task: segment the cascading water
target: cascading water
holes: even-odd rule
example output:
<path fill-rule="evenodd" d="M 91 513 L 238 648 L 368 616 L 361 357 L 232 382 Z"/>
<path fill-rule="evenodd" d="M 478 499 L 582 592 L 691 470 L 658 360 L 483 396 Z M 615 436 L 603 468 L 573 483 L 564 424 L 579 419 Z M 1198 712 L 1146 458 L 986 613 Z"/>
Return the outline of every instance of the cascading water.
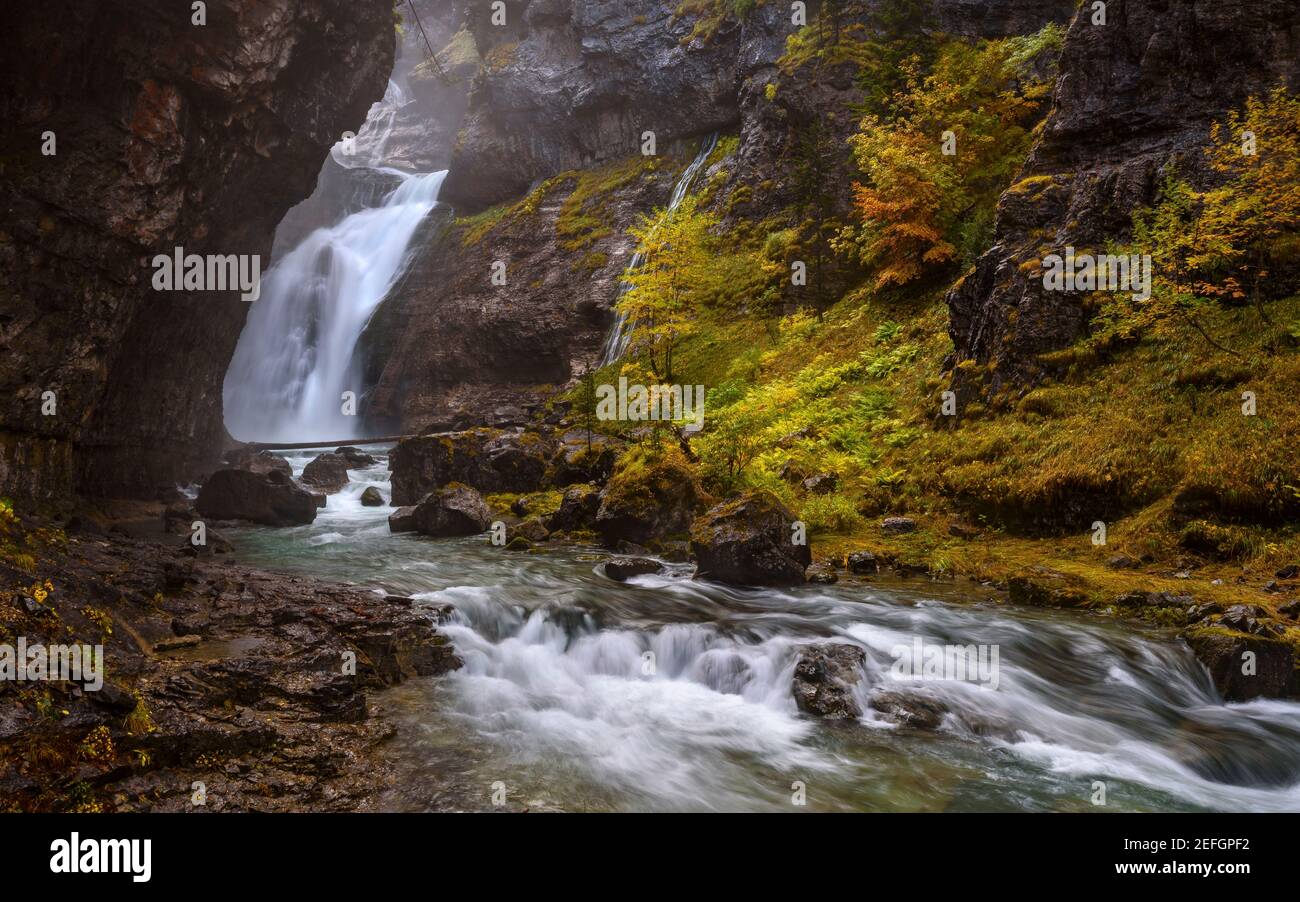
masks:
<path fill-rule="evenodd" d="M 344 414 L 343 392 L 361 393 L 355 347 L 365 324 L 401 273 L 411 237 L 435 204 L 446 171 L 417 176 L 383 169 L 401 181 L 379 207 L 354 213 L 332 227 L 316 230 L 270 269 L 263 280 L 261 299 L 254 304 L 225 380 L 225 418 L 230 433 L 240 440 L 287 441 L 346 439 L 356 430 L 356 417 Z"/>
<path fill-rule="evenodd" d="M 718 137 L 716 132 L 704 140 L 696 157 L 688 166 L 675 185 L 664 215 L 669 216 L 676 210 L 686 196 L 695 178 L 716 146 Z M 620 359 L 626 351 L 631 336 L 626 317 L 620 312 L 616 312 L 616 318 L 604 343 L 600 365 L 606 366 Z M 644 254 L 638 251 L 634 254 L 627 268 L 627 272 L 634 271 L 645 263 Z M 625 282 L 619 296 L 628 289 Z"/>
<path fill-rule="evenodd" d="M 1095 779 L 1107 783 L 1107 810 L 1300 810 L 1300 704 L 1272 699 L 1224 705 L 1201 664 L 1170 632 L 1060 612 L 1018 609 L 974 600 L 968 588 L 919 581 L 744 590 L 693 580 L 686 565 L 616 584 L 599 573 L 598 556 L 578 547 L 527 556 L 503 552 L 480 537 L 438 541 L 388 533 L 387 509 L 362 506 L 364 488 L 388 489 L 383 451 L 371 449 L 379 459 L 331 499 L 312 526 L 289 529 L 227 529 L 244 562 L 285 567 L 414 597 L 452 641 L 465 667 L 438 680 L 414 680 L 376 699 L 399 727 L 401 741 L 390 745 L 394 779 L 383 809 L 488 808 L 488 786 L 505 781 L 511 806 L 573 810 L 791 810 L 791 783 L 802 782 L 810 810 L 1091 810 Z M 827 641 L 857 645 L 867 658 L 857 695 L 861 719 L 826 723 L 798 712 L 791 688 L 800 646 Z M 891 671 L 896 649 L 919 639 L 929 644 L 980 645 L 999 648 L 997 684 L 947 680 L 897 681 Z M 871 708 L 871 697 L 890 692 L 922 698 L 939 713 L 927 729 L 898 727 Z M 288 455 L 296 473 L 315 455 L 306 451 Z"/>

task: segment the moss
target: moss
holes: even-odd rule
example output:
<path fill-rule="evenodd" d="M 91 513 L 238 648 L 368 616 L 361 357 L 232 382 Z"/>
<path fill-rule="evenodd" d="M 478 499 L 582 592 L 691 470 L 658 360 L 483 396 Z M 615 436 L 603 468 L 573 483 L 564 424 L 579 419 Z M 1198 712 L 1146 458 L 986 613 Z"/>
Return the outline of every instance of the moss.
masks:
<path fill-rule="evenodd" d="M 599 168 L 564 174 L 564 179 L 574 186 L 561 205 L 555 228 L 561 247 L 570 252 L 582 251 L 594 242 L 613 233 L 606 204 L 610 195 L 640 178 L 658 169 L 661 164 L 658 157 L 647 157 L 638 155 L 608 164 Z"/>

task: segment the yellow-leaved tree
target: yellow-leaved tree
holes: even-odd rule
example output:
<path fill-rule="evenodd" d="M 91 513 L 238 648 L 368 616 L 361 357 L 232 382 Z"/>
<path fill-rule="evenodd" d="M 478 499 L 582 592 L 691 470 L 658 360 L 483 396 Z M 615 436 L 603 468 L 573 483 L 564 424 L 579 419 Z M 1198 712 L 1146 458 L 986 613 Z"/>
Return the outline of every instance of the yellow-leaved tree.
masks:
<path fill-rule="evenodd" d="M 892 97 L 885 112 L 868 112 L 849 141 L 864 180 L 855 186 L 854 197 L 861 224 L 843 230 L 835 242 L 836 250 L 875 270 L 876 287 L 907 284 L 946 264 L 970 261 L 983 250 L 997 195 L 1007 186 L 1029 150 L 1032 125 L 1050 91 L 1049 70 L 1035 63 L 1045 54 L 1053 61 L 1061 43 L 1060 29 L 1050 25 L 1037 35 L 971 44 L 954 40 L 941 48 L 927 74 L 916 57 L 902 62 L 907 86 Z"/>
<path fill-rule="evenodd" d="M 694 331 L 699 307 L 714 294 L 719 268 L 715 265 L 714 240 L 711 231 L 717 223 L 717 216 L 699 208 L 697 196 L 687 195 L 674 210 L 657 210 L 642 218 L 629 230 L 637 242 L 637 251 L 642 257 L 642 263 L 624 275 L 628 288 L 618 302 L 617 309 L 625 317 L 630 331 L 629 350 L 644 355 L 654 376 L 667 380 L 673 378 L 673 352 L 680 340 Z"/>

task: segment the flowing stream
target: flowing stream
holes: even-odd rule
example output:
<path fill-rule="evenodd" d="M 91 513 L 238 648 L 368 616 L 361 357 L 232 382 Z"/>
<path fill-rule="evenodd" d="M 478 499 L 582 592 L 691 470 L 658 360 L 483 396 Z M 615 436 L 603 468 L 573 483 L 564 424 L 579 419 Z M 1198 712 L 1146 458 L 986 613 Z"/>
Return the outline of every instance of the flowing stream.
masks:
<path fill-rule="evenodd" d="M 1041 811 L 1090 810 L 1103 782 L 1107 810 L 1300 810 L 1300 704 L 1263 700 L 1225 706 L 1189 650 L 1169 632 L 1068 613 L 1013 609 L 969 583 L 861 581 L 784 590 L 743 590 L 693 581 L 684 568 L 619 584 L 603 577 L 597 550 L 578 547 L 523 554 L 492 546 L 484 537 L 442 541 L 387 531 L 388 507 L 363 508 L 359 494 L 372 484 L 388 495 L 387 461 L 382 458 L 329 501 L 312 526 L 288 529 L 242 528 L 229 531 L 241 561 L 411 595 L 431 613 L 448 604 L 455 610 L 442 629 L 453 641 L 466 666 L 444 677 L 412 680 L 377 697 L 400 731 L 387 750 L 398 777 L 379 807 L 402 810 L 490 809 L 495 788 L 511 810 L 694 810 Z M 790 689 L 799 646 L 828 640 L 859 645 L 868 658 L 860 701 L 879 690 L 917 692 L 942 703 L 947 713 L 934 731 L 892 725 L 870 710 L 858 721 L 825 722 L 798 712 Z M 997 689 L 956 681 L 900 682 L 889 673 L 895 647 L 926 641 L 999 648 Z M 297 473 L 318 452 L 288 454 Z"/>

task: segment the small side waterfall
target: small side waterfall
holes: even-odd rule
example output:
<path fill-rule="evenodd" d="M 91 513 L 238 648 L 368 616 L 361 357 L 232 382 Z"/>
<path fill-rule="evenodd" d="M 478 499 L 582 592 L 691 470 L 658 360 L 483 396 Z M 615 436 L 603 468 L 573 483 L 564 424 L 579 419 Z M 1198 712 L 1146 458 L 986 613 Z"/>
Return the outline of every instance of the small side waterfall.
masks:
<path fill-rule="evenodd" d="M 355 345 L 368 320 L 402 272 L 410 239 L 435 204 L 446 172 L 412 175 L 382 168 L 384 173 L 401 180 L 379 206 L 353 213 L 332 227 L 317 229 L 269 270 L 263 279 L 261 299 L 254 304 L 225 380 L 224 394 L 226 426 L 235 437 L 247 441 L 328 440 L 354 437 L 357 419 L 343 413 L 343 392 L 361 393 L 360 362 L 354 358 Z"/>
<path fill-rule="evenodd" d="M 704 140 L 696 157 L 683 173 L 675 185 L 664 215 L 668 215 L 675 211 L 687 194 L 693 182 L 717 144 L 718 134 L 714 133 Z M 605 341 L 599 366 L 606 366 L 620 359 L 626 351 L 631 334 L 626 317 L 621 313 L 616 313 L 616 318 Z M 643 265 L 645 261 L 643 252 L 636 252 L 630 261 L 626 271 L 631 272 Z M 628 290 L 625 281 L 620 291 L 620 296 Z"/>

